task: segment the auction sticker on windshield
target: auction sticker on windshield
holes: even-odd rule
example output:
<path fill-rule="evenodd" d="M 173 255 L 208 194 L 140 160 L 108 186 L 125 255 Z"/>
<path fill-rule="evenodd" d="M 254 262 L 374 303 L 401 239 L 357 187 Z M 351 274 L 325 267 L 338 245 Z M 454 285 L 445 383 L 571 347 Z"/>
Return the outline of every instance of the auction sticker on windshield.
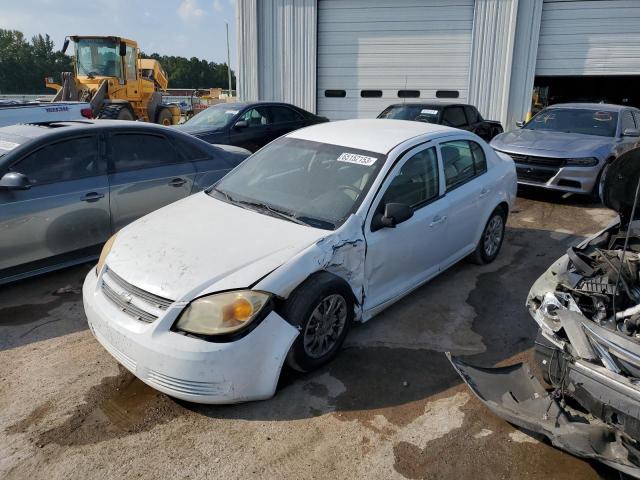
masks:
<path fill-rule="evenodd" d="M 0 149 L 5 150 L 12 150 L 19 146 L 19 144 L 12 142 L 1 140 L 0 141 Z"/>
<path fill-rule="evenodd" d="M 367 166 L 371 166 L 376 162 L 377 158 L 373 157 L 356 154 L 344 152 L 337 159 L 337 161 L 362 165 Z"/>
<path fill-rule="evenodd" d="M 438 114 L 438 110 L 428 109 L 422 109 L 421 112 L 421 114 L 432 115 L 436 115 Z"/>

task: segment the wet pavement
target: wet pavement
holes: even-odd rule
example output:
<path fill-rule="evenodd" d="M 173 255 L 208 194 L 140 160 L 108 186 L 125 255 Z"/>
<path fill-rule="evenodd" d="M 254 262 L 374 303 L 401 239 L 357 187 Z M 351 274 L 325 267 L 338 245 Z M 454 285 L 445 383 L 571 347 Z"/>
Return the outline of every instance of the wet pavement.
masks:
<path fill-rule="evenodd" d="M 448 350 L 472 363 L 488 365 L 513 363 L 529 359 L 536 329 L 523 304 L 532 282 L 572 244 L 609 224 L 615 214 L 578 197 L 565 198 L 533 190 L 524 190 L 510 216 L 504 248 L 495 263 L 480 267 L 463 261 L 367 323 L 353 328 L 342 353 L 333 363 L 310 375 L 284 371 L 275 397 L 266 401 L 230 406 L 205 406 L 176 401 L 147 387 L 122 368 L 97 344 L 86 327 L 79 290 L 89 265 L 73 268 L 0 288 L 0 478 L 368 478 L 452 479 L 467 478 L 579 479 L 618 478 L 615 472 L 566 454 L 496 418 L 465 388 L 443 354 Z"/>

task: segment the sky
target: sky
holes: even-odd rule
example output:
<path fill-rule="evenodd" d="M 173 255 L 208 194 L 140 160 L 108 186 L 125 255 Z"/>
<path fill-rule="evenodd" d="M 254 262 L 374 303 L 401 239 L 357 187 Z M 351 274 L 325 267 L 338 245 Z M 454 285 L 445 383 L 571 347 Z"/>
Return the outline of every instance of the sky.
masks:
<path fill-rule="evenodd" d="M 29 40 L 33 35 L 48 33 L 59 49 L 65 36 L 70 34 L 89 35 L 110 35 L 126 37 L 136 41 L 143 52 L 182 56 L 189 58 L 193 56 L 218 63 L 226 63 L 227 54 L 226 49 L 225 21 L 229 23 L 229 36 L 232 68 L 237 68 L 235 10 L 235 0 L 0 0 L 0 28 L 21 30 Z"/>

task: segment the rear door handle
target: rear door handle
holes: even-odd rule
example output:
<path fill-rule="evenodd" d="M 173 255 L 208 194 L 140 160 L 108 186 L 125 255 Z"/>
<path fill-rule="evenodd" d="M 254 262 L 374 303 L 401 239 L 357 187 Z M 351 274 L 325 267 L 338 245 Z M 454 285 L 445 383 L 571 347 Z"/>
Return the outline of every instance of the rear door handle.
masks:
<path fill-rule="evenodd" d="M 433 219 L 431 223 L 430 222 L 429 227 L 433 227 L 443 222 L 448 218 L 445 216 L 436 215 Z"/>
<path fill-rule="evenodd" d="M 490 189 L 483 187 L 480 193 L 480 198 L 484 197 L 490 193 Z"/>
<path fill-rule="evenodd" d="M 89 192 L 79 199 L 82 201 L 89 202 L 94 202 L 99 200 L 100 199 L 104 198 L 105 195 L 101 193 L 95 192 Z"/>
<path fill-rule="evenodd" d="M 179 187 L 185 184 L 186 182 L 186 180 L 182 178 L 174 178 L 167 184 L 174 187 Z"/>

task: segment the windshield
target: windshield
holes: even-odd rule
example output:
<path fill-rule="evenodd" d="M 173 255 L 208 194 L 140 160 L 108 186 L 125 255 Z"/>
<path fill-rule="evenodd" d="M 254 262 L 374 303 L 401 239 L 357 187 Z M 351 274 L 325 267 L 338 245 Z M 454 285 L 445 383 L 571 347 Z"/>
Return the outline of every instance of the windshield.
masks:
<path fill-rule="evenodd" d="M 117 43 L 111 40 L 105 39 L 79 39 L 76 45 L 76 58 L 78 75 L 94 77 L 97 76 L 122 77 L 121 60 L 119 53 L 119 47 Z"/>
<path fill-rule="evenodd" d="M 588 109 L 572 109 L 553 108 L 540 111 L 529 123 L 522 128 L 530 130 L 537 130 L 554 131 L 568 133 L 573 133 L 611 137 L 615 137 L 618 116 L 617 112 L 592 110 Z"/>
<path fill-rule="evenodd" d="M 25 140 L 11 135 L 0 134 L 0 157 L 4 156 L 16 148 L 20 146 L 20 144 Z"/>
<path fill-rule="evenodd" d="M 437 123 L 439 109 L 427 106 L 405 105 L 388 106 L 377 118 L 406 120 L 417 121 L 421 121 L 427 123 Z"/>
<path fill-rule="evenodd" d="M 235 115 L 239 114 L 239 110 L 228 104 L 218 104 L 209 107 L 191 118 L 185 123 L 191 126 L 203 126 L 215 128 L 221 128 L 227 125 Z"/>
<path fill-rule="evenodd" d="M 350 214 L 356 211 L 386 159 L 386 155 L 334 145 L 282 137 L 255 153 L 219 182 L 209 193 L 219 198 L 251 208 L 247 203 L 253 203 L 255 208 L 267 214 L 286 214 L 290 220 L 320 228 L 333 229 L 343 223 Z"/>

